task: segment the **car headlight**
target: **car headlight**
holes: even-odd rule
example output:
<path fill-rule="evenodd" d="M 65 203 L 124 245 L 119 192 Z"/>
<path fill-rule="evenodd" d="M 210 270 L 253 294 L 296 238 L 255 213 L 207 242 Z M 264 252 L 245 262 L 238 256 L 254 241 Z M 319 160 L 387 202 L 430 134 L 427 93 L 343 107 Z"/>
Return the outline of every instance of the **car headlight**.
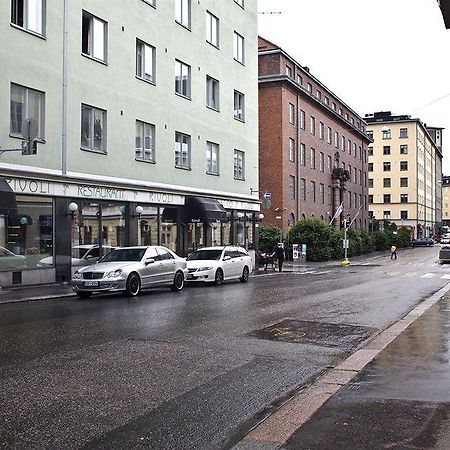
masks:
<path fill-rule="evenodd" d="M 73 274 L 73 279 L 80 279 L 82 278 L 82 274 L 77 271 Z"/>
<path fill-rule="evenodd" d="M 107 273 L 106 276 L 106 277 L 110 278 L 114 278 L 118 277 L 123 273 L 122 269 L 117 269 L 119 270 L 112 271 Z"/>
<path fill-rule="evenodd" d="M 212 266 L 208 266 L 206 267 L 202 267 L 197 269 L 197 271 L 205 271 L 212 270 L 213 268 Z"/>

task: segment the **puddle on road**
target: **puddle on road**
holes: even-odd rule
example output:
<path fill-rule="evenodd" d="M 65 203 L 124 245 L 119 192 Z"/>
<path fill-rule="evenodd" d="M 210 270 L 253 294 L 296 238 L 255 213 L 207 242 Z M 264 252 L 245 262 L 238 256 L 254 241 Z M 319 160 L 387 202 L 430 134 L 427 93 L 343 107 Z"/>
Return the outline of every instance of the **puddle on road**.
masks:
<path fill-rule="evenodd" d="M 358 345 L 373 335 L 378 330 L 375 328 L 343 324 L 321 323 L 323 322 L 291 320 L 288 319 L 265 328 L 247 333 L 247 336 L 275 341 L 294 343 L 309 344 L 330 347 L 337 347 L 349 349 Z"/>

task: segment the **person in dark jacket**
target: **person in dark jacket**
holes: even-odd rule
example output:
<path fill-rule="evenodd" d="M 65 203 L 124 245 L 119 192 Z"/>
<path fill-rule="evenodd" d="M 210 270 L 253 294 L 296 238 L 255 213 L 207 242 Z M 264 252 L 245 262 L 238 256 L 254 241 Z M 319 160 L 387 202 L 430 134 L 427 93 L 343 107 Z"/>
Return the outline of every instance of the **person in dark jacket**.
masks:
<path fill-rule="evenodd" d="M 278 243 L 273 253 L 274 256 L 276 256 L 278 263 L 279 272 L 283 271 L 282 270 L 282 268 L 285 258 L 285 253 L 284 248 L 282 243 Z"/>

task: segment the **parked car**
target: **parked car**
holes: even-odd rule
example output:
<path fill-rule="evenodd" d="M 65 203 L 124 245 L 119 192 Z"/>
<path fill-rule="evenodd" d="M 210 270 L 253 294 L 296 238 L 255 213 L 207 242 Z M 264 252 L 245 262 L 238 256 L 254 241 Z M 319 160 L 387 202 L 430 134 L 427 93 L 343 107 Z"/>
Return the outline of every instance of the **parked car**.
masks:
<path fill-rule="evenodd" d="M 217 285 L 221 285 L 224 280 L 237 278 L 244 283 L 248 281 L 249 275 L 252 270 L 252 260 L 245 248 L 234 246 L 217 247 L 206 247 L 198 250 L 189 255 L 187 259 L 188 276 L 187 280 L 192 281 L 213 282 Z"/>
<path fill-rule="evenodd" d="M 443 244 L 450 244 L 450 237 L 444 236 L 442 236 L 440 240 L 440 243 Z"/>
<path fill-rule="evenodd" d="M 0 246 L 0 269 L 15 269 L 20 268 L 25 266 L 25 256 L 16 254 L 4 247 Z"/>
<path fill-rule="evenodd" d="M 72 247 L 72 258 L 71 263 L 73 267 L 85 266 L 95 264 L 99 260 L 100 256 L 99 253 L 100 251 L 98 243 L 93 245 L 80 245 Z M 49 256 L 40 260 L 37 265 L 40 267 L 50 266 L 54 266 L 53 256 Z M 102 246 L 104 256 L 105 255 L 112 251 L 116 247 L 108 246 Z"/>
<path fill-rule="evenodd" d="M 434 244 L 434 240 L 431 238 L 427 237 L 423 237 L 423 238 L 414 239 L 411 241 L 411 245 L 414 247 L 419 246 L 433 246 Z"/>
<path fill-rule="evenodd" d="M 439 263 L 442 264 L 445 262 L 450 262 L 450 246 L 448 245 L 443 245 L 440 250 L 439 253 Z"/>
<path fill-rule="evenodd" d="M 186 266 L 186 260 L 177 256 L 174 252 L 164 247 L 158 246 L 137 246 L 135 247 L 124 247 L 113 250 L 102 258 L 96 264 L 78 269 L 72 277 L 72 287 L 76 294 L 82 298 L 90 297 L 93 293 L 106 292 L 124 292 L 129 296 L 137 296 L 143 288 L 168 285 L 174 291 L 182 291 L 188 272 Z"/>

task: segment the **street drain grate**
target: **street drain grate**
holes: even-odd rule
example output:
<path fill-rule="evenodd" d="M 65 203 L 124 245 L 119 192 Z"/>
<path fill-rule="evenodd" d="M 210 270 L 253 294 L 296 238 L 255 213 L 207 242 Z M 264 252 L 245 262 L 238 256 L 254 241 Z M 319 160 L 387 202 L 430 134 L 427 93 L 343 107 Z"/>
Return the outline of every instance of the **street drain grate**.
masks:
<path fill-rule="evenodd" d="M 262 329 L 253 331 L 246 335 L 261 339 L 293 343 L 311 344 L 329 347 L 338 347 L 351 348 L 360 344 L 374 334 L 378 330 L 375 328 L 343 324 L 336 324 L 311 321 L 306 321 L 290 320 L 288 319 L 278 323 Z"/>

